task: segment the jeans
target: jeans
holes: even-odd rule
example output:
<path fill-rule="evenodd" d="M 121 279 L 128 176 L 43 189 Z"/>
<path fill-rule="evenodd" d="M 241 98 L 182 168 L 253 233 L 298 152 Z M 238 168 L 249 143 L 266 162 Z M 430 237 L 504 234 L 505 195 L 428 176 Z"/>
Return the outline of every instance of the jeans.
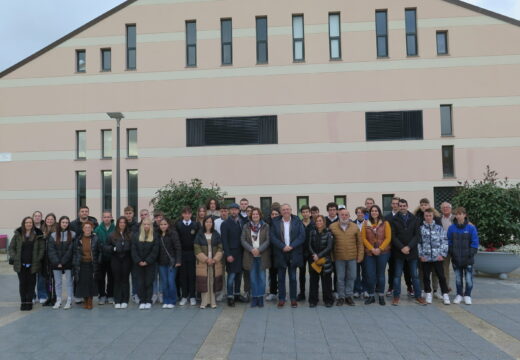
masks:
<path fill-rule="evenodd" d="M 37 274 L 37 282 L 36 286 L 37 290 L 37 295 L 38 299 L 48 299 L 49 296 L 47 288 L 47 282 L 45 277 L 42 272 L 38 273 Z"/>
<path fill-rule="evenodd" d="M 418 259 L 411 259 L 407 260 L 402 258 L 396 257 L 395 260 L 395 269 L 393 287 L 393 297 L 399 297 L 401 292 L 401 278 L 403 270 L 405 263 L 408 263 L 408 267 L 410 271 L 411 279 L 413 286 L 414 294 L 415 298 L 421 297 L 421 292 L 420 283 L 418 275 Z"/>
<path fill-rule="evenodd" d="M 473 265 L 468 265 L 465 267 L 457 267 L 454 263 L 453 266 L 455 276 L 457 292 L 457 295 L 471 297 L 471 294 L 473 286 Z M 463 277 L 466 283 L 465 289 L 463 292 Z"/>
<path fill-rule="evenodd" d="M 53 270 L 53 271 L 55 286 L 56 297 L 59 301 L 62 297 L 62 281 L 63 273 L 65 276 L 65 281 L 67 298 L 71 298 L 73 295 L 73 290 L 72 271 L 70 270 Z"/>
<path fill-rule="evenodd" d="M 262 297 L 265 295 L 266 279 L 266 272 L 262 268 L 261 257 L 254 257 L 250 271 L 249 270 L 251 289 L 251 297 Z"/>
<path fill-rule="evenodd" d="M 159 270 L 159 265 L 157 264 L 155 264 L 155 271 L 153 285 L 153 294 L 156 294 L 164 292 L 163 291 L 162 283 L 161 278 L 161 274 Z"/>
<path fill-rule="evenodd" d="M 385 271 L 388 260 L 390 256 L 390 252 L 386 253 L 382 253 L 377 256 L 366 256 L 364 262 L 366 273 L 367 285 L 366 290 L 370 296 L 375 296 L 376 293 L 381 296 L 384 295 L 385 287 Z"/>
<path fill-rule="evenodd" d="M 288 267 L 282 267 L 278 268 L 278 278 L 279 296 L 279 300 L 285 301 L 286 297 L 286 269 L 289 273 L 289 279 L 290 301 L 296 301 L 297 296 L 296 291 L 297 293 L 297 278 L 296 274 L 297 270 L 297 267 L 289 265 Z"/>
<path fill-rule="evenodd" d="M 242 276 L 242 272 L 235 273 L 231 272 L 228 272 L 227 281 L 227 295 L 228 297 L 232 297 L 235 295 L 240 295 L 241 282 Z"/>
<path fill-rule="evenodd" d="M 356 272 L 356 278 L 354 284 L 354 292 L 361 293 L 365 291 L 368 291 L 367 288 L 368 287 L 367 276 L 365 261 L 361 262 L 363 263 L 357 263 Z"/>
<path fill-rule="evenodd" d="M 335 260 L 337 288 L 338 296 L 340 298 L 352 297 L 353 294 L 354 284 L 356 276 L 357 261 L 355 260 Z"/>
<path fill-rule="evenodd" d="M 159 266 L 159 271 L 161 283 L 161 286 L 163 294 L 163 304 L 171 304 L 175 305 L 177 300 L 177 293 L 175 280 L 177 271 L 177 267 L 163 266 Z"/>

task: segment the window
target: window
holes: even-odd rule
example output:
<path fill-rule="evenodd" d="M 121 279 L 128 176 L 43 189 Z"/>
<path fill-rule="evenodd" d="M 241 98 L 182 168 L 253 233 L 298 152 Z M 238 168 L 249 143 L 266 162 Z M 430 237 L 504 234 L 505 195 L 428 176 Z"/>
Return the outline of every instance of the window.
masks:
<path fill-rule="evenodd" d="M 303 15 L 293 15 L 292 20 L 293 44 L 293 61 L 304 61 L 305 57 L 304 40 L 304 19 Z"/>
<path fill-rule="evenodd" d="M 270 217 L 271 208 L 272 204 L 272 197 L 260 197 L 260 207 L 263 214 L 265 218 Z"/>
<path fill-rule="evenodd" d="M 418 56 L 417 28 L 416 13 L 416 9 L 406 9 L 405 12 L 406 41 L 407 52 L 407 56 Z"/>
<path fill-rule="evenodd" d="M 137 139 L 137 129 L 127 129 L 127 157 L 131 158 L 135 158 L 138 156 Z"/>
<path fill-rule="evenodd" d="M 458 187 L 434 187 L 434 205 L 436 209 L 440 209 L 441 206 L 440 206 L 443 202 L 447 202 L 452 203 L 452 198 L 456 195 Z"/>
<path fill-rule="evenodd" d="M 329 54 L 331 60 L 337 60 L 341 59 L 341 40 L 340 17 L 340 13 L 329 13 Z"/>
<path fill-rule="evenodd" d="M 268 63 L 268 57 L 267 34 L 267 17 L 256 17 L 256 40 L 257 60 L 257 64 L 263 64 Z"/>
<path fill-rule="evenodd" d="M 111 71 L 111 49 L 101 49 L 101 71 Z"/>
<path fill-rule="evenodd" d="M 81 160 L 87 159 L 86 158 L 86 133 L 85 129 L 80 131 L 76 131 L 76 159 Z"/>
<path fill-rule="evenodd" d="M 138 209 L 138 170 L 127 170 L 127 199 L 128 205 L 133 207 L 134 209 Z"/>
<path fill-rule="evenodd" d="M 126 70 L 136 70 L 136 25 L 126 25 Z"/>
<path fill-rule="evenodd" d="M 441 136 L 451 136 L 453 135 L 452 124 L 452 105 L 442 105 L 440 106 L 441 118 Z"/>
<path fill-rule="evenodd" d="M 382 197 L 383 215 L 386 216 L 392 213 L 392 207 L 391 205 L 394 194 L 383 194 Z"/>
<path fill-rule="evenodd" d="M 189 67 L 193 66 L 193 67 L 197 65 L 196 36 L 196 20 L 186 21 L 186 65 Z"/>
<path fill-rule="evenodd" d="M 76 171 L 76 213 L 80 211 L 79 210 L 82 206 L 86 206 L 86 171 Z"/>
<path fill-rule="evenodd" d="M 106 171 L 101 171 L 102 179 L 102 210 L 112 210 L 112 171 L 110 170 L 104 170 Z"/>
<path fill-rule="evenodd" d="M 347 197 L 344 195 L 338 195 L 334 196 L 334 201 L 339 207 L 339 205 L 343 205 L 346 206 L 347 204 Z"/>
<path fill-rule="evenodd" d="M 241 145 L 254 144 L 275 144 L 278 142 L 277 135 L 277 116 L 259 116 L 255 117 L 212 118 L 202 119 L 186 119 L 186 130 L 187 146 Z"/>
<path fill-rule="evenodd" d="M 221 19 L 221 61 L 223 65 L 231 65 L 233 61 L 232 54 L 232 19 Z"/>
<path fill-rule="evenodd" d="M 102 144 L 102 158 L 104 159 L 108 159 L 112 158 L 112 130 L 101 130 Z"/>
<path fill-rule="evenodd" d="M 452 146 L 442 146 L 442 155 L 443 177 L 445 178 L 449 178 L 454 177 L 454 147 Z"/>
<path fill-rule="evenodd" d="M 376 30 L 377 52 L 377 57 L 388 57 L 388 38 L 387 15 L 387 10 L 377 10 L 376 13 Z"/>
<path fill-rule="evenodd" d="M 301 207 L 305 205 L 309 206 L 309 196 L 297 196 L 297 213 L 300 218 L 302 217 L 301 214 Z"/>
<path fill-rule="evenodd" d="M 423 139 L 423 124 L 422 111 L 397 111 L 393 112 L 370 112 L 366 113 L 366 137 L 367 141 L 382 140 L 414 140 Z"/>
<path fill-rule="evenodd" d="M 76 50 L 76 72 L 81 73 L 87 72 L 86 71 L 86 51 L 84 50 Z"/>
<path fill-rule="evenodd" d="M 231 205 L 231 204 L 236 202 L 235 198 L 233 197 L 227 197 L 229 198 L 224 198 L 224 204 L 228 206 Z"/>
<path fill-rule="evenodd" d="M 447 55 L 448 53 L 448 31 L 437 31 L 436 35 L 437 47 L 437 54 L 440 55 Z"/>

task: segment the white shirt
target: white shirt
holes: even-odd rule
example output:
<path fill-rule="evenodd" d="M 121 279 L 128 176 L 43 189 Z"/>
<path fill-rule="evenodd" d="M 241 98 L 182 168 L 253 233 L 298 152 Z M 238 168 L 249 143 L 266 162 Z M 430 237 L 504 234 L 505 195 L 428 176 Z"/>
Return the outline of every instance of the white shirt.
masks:
<path fill-rule="evenodd" d="M 254 249 L 258 249 L 260 246 L 260 231 L 258 231 L 256 238 L 255 240 L 254 233 L 252 230 L 251 233 L 252 245 Z"/>
<path fill-rule="evenodd" d="M 291 220 L 290 220 L 286 222 L 286 221 L 282 219 L 283 220 L 284 228 L 284 239 L 286 246 L 290 246 L 290 226 Z"/>
<path fill-rule="evenodd" d="M 215 220 L 214 225 L 215 229 L 219 234 L 220 236 L 221 232 L 221 226 L 224 221 L 222 218 L 219 218 Z"/>
<path fill-rule="evenodd" d="M 208 258 L 212 258 L 213 257 L 212 250 L 211 239 L 212 235 L 210 234 L 206 234 L 205 232 L 205 237 L 208 243 Z"/>
<path fill-rule="evenodd" d="M 183 220 L 184 225 L 189 226 L 190 225 L 192 221 L 190 220 L 187 221 Z"/>

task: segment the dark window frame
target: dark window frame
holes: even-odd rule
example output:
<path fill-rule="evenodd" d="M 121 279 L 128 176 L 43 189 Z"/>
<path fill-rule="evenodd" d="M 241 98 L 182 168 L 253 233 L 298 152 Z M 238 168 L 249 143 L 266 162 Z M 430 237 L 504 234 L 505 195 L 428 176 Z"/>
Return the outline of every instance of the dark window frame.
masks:
<path fill-rule="evenodd" d="M 127 70 L 131 71 L 136 70 L 137 66 L 137 33 L 136 24 L 126 24 L 126 70 Z M 129 29 L 132 29 L 130 28 L 134 28 L 135 32 L 135 42 L 134 46 L 130 46 L 129 41 Z M 130 68 L 130 63 L 131 51 L 133 51 L 134 61 L 135 66 L 131 67 Z"/>
<path fill-rule="evenodd" d="M 196 67 L 197 65 L 197 39 L 196 20 L 188 20 L 185 22 L 186 42 L 186 67 Z M 189 37 L 189 24 L 193 24 L 194 28 L 194 32 L 193 36 L 194 38 L 194 42 L 192 43 L 190 42 Z M 190 49 L 193 48 L 194 50 L 194 57 L 193 62 L 190 62 Z"/>
<path fill-rule="evenodd" d="M 441 136 L 445 137 L 449 137 L 453 136 L 453 105 L 451 104 L 441 104 L 440 106 L 441 120 Z M 450 130 L 449 133 L 444 132 L 443 130 L 444 128 L 443 124 L 445 119 L 443 116 L 443 108 L 449 108 L 449 126 Z"/>
<path fill-rule="evenodd" d="M 347 204 L 347 195 L 334 195 L 334 203 L 336 203 L 338 205 L 345 205 L 346 208 Z M 341 199 L 343 202 L 343 204 L 341 204 Z"/>
<path fill-rule="evenodd" d="M 86 183 L 86 170 L 77 170 L 76 172 L 75 170 L 76 196 L 76 212 L 77 214 L 82 206 L 86 206 L 86 194 L 87 190 Z M 83 175 L 83 179 L 81 179 L 81 175 Z"/>
<path fill-rule="evenodd" d="M 297 210 L 297 214 L 301 219 L 301 207 L 305 205 L 310 206 L 309 196 L 297 196 L 296 201 Z M 304 200 L 305 202 L 305 204 L 301 204 L 300 206 L 300 200 Z"/>
<path fill-rule="evenodd" d="M 75 67 L 76 73 L 86 73 L 86 50 L 84 49 L 76 49 L 75 52 L 75 64 L 76 66 Z M 82 55 L 83 57 L 83 65 L 79 64 L 81 60 L 80 56 Z M 83 70 L 81 67 L 83 66 Z"/>
<path fill-rule="evenodd" d="M 418 37 L 417 14 L 417 8 L 406 8 L 405 11 L 405 34 L 406 46 L 407 56 L 410 57 L 414 57 L 419 56 L 418 41 Z M 411 31 L 411 29 L 408 29 L 407 14 L 413 11 L 414 15 L 414 23 L 415 31 Z M 414 39 L 415 53 L 410 53 L 410 50 L 408 41 L 408 37 L 411 37 L 409 36 L 413 36 Z"/>
<path fill-rule="evenodd" d="M 455 178 L 455 161 L 454 146 L 452 145 L 443 145 L 441 149 L 442 156 L 442 160 L 443 178 Z M 445 150 L 451 150 L 450 152 L 450 156 L 446 157 L 445 154 Z"/>
<path fill-rule="evenodd" d="M 101 61 L 101 72 L 111 72 L 111 58 L 112 60 L 111 48 L 102 48 L 100 49 Z M 108 67 L 106 66 L 105 55 L 108 51 L 109 55 Z"/>
<path fill-rule="evenodd" d="M 110 138 L 111 146 L 110 150 L 111 154 L 113 150 L 112 141 L 112 129 L 102 129 L 101 132 L 101 159 L 105 160 L 108 159 L 112 159 L 112 155 L 108 156 L 105 155 L 105 133 L 110 132 L 111 134 L 111 140 Z"/>
<path fill-rule="evenodd" d="M 375 20 L 376 30 L 376 52 L 377 58 L 387 58 L 389 57 L 388 36 L 388 10 L 386 9 L 375 10 L 375 16 L 376 22 Z M 384 30 L 384 33 L 379 33 L 378 28 L 378 23 L 377 18 L 380 13 L 385 15 L 385 28 L 380 30 Z M 385 39 L 385 54 L 380 56 L 379 42 L 380 37 Z"/>
<path fill-rule="evenodd" d="M 256 40 L 256 58 L 257 64 L 267 64 L 268 62 L 268 21 L 267 16 L 258 16 L 255 18 Z M 265 40 L 260 39 L 259 32 L 259 20 L 265 20 Z M 260 48 L 263 44 L 265 47 L 265 60 L 260 58 Z"/>
<path fill-rule="evenodd" d="M 383 216 L 387 216 L 387 215 L 392 213 L 392 209 L 391 204 L 392 200 L 395 196 L 395 194 L 382 194 L 382 198 L 381 196 L 382 201 L 381 204 L 382 204 L 382 208 Z M 387 200 L 390 200 L 389 207 L 388 209 L 385 205 L 385 200 Z"/>
<path fill-rule="evenodd" d="M 134 159 L 138 158 L 138 137 L 137 128 L 127 128 L 126 130 L 127 150 L 127 158 L 130 159 Z M 135 155 L 130 155 L 130 133 L 131 131 L 135 131 L 136 135 L 136 141 L 135 139 L 136 144 L 135 145 L 137 154 Z"/>
<path fill-rule="evenodd" d="M 329 22 L 328 26 L 329 34 L 329 59 L 332 60 L 341 60 L 342 58 L 341 34 L 341 16 L 340 12 L 330 12 L 329 15 Z M 331 16 L 338 16 L 338 35 L 336 36 L 332 36 L 331 33 Z M 332 55 L 333 41 L 337 41 L 338 45 L 338 57 L 333 57 Z"/>
<path fill-rule="evenodd" d="M 292 17 L 292 30 L 293 52 L 293 62 L 305 62 L 305 19 L 303 14 L 293 14 Z M 300 17 L 301 17 L 302 34 L 302 38 L 296 38 L 295 35 L 295 26 L 294 19 Z M 298 43 L 301 42 L 302 46 L 301 45 L 302 51 L 302 58 L 300 59 L 296 59 L 296 43 Z"/>
<path fill-rule="evenodd" d="M 233 65 L 233 31 L 232 18 L 220 18 L 221 26 L 221 65 L 224 66 L 228 66 Z M 224 23 L 229 21 L 230 27 L 230 37 L 229 35 L 230 40 L 228 41 L 224 41 Z M 229 46 L 230 51 L 229 58 L 230 56 L 230 60 L 229 62 L 225 62 L 225 47 Z"/>
<path fill-rule="evenodd" d="M 86 130 L 76 130 L 76 160 L 86 160 L 87 156 L 86 136 L 87 136 Z M 84 136 L 84 143 L 85 148 L 84 151 L 85 155 L 84 156 L 80 156 L 80 134 L 83 134 Z"/>
<path fill-rule="evenodd" d="M 236 203 L 236 198 L 234 197 L 228 197 L 224 198 L 223 202 L 224 204 L 229 206 L 230 204 L 235 203 Z"/>
<path fill-rule="evenodd" d="M 440 56 L 444 56 L 449 55 L 449 47 L 448 30 L 439 30 L 437 31 L 436 32 L 436 41 L 437 55 Z M 445 52 L 439 52 L 439 35 L 443 35 L 444 36 L 445 48 Z"/>
<path fill-rule="evenodd" d="M 423 110 L 410 110 L 408 111 L 396 111 L 366 112 L 365 115 L 365 121 L 366 141 L 391 141 L 414 140 L 424 140 L 424 125 Z M 390 136 L 379 136 L 378 132 L 384 133 L 385 135 L 390 134 Z M 388 128 L 385 129 L 380 129 L 381 123 Z"/>
<path fill-rule="evenodd" d="M 270 213 L 272 205 L 272 197 L 260 197 L 260 208 L 264 216 L 264 218 L 270 217 Z M 266 201 L 270 204 L 268 206 L 264 206 L 264 201 Z M 269 211 L 268 213 L 266 212 Z"/>
<path fill-rule="evenodd" d="M 112 186 L 113 175 L 112 170 L 101 170 L 101 207 L 102 211 L 109 210 L 107 211 L 112 211 L 112 201 L 113 203 L 112 191 L 113 187 Z M 105 174 L 107 174 L 110 173 L 110 187 L 106 187 L 105 178 Z"/>
<path fill-rule="evenodd" d="M 139 195 L 139 173 L 138 169 L 127 169 L 127 204 L 135 209 L 138 209 Z M 131 185 L 130 187 L 131 176 L 133 176 L 133 172 L 135 172 L 135 180 L 136 184 L 135 191 L 135 204 L 131 198 Z M 132 194 L 132 198 L 134 197 L 134 194 Z"/>

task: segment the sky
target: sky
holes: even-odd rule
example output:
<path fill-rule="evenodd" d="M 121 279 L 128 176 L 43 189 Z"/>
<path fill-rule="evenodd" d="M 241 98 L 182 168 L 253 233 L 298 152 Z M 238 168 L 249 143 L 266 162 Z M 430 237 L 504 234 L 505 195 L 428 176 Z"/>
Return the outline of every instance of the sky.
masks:
<path fill-rule="evenodd" d="M 0 0 L 0 72 L 22 60 L 89 21 L 123 2 L 122 0 Z M 466 0 L 470 3 L 520 20 L 520 0 Z"/>

